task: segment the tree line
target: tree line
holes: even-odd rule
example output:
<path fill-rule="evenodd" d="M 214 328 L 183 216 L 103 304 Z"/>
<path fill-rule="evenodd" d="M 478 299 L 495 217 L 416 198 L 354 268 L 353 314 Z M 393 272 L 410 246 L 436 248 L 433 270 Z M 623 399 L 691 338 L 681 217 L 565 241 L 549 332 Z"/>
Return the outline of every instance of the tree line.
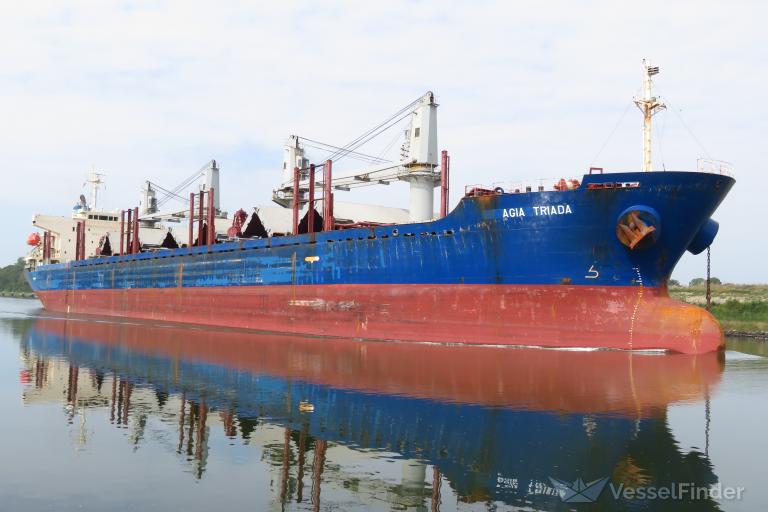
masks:
<path fill-rule="evenodd" d="M 706 284 L 706 278 L 694 278 L 689 282 L 688 287 L 700 287 Z M 722 284 L 721 280 L 715 276 L 710 279 L 711 284 L 718 285 Z M 681 286 L 681 284 L 678 280 L 670 279 L 669 282 L 669 286 Z"/>
<path fill-rule="evenodd" d="M 23 258 L 19 258 L 16 263 L 0 268 L 0 291 L 7 292 L 30 292 L 32 291 L 24 276 L 24 262 Z"/>

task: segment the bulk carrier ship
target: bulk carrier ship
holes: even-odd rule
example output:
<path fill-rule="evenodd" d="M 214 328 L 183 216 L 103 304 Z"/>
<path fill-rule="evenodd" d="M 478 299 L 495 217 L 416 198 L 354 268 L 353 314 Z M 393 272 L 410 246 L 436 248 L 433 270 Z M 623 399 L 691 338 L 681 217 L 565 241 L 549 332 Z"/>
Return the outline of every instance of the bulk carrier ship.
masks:
<path fill-rule="evenodd" d="M 644 171 L 607 173 L 593 168 L 579 179 L 540 180 L 535 185 L 469 186 L 455 208 L 449 212 L 449 156 L 437 151 L 437 105 L 431 91 L 342 148 L 319 165 L 311 164 L 303 151 L 318 141 L 292 136 L 284 149 L 283 182 L 272 194 L 277 208 L 258 208 L 250 215 L 239 209 L 230 220 L 219 206 L 219 167 L 213 161 L 194 176 L 202 176 L 199 193 L 190 193 L 188 208 L 161 213 L 156 195 L 159 189 L 176 198 L 189 181 L 170 191 L 146 182 L 139 208 L 121 212 L 100 212 L 95 204 L 100 175 L 92 174 L 93 193 L 90 205 L 82 195 L 72 219 L 35 216 L 35 224 L 44 234 L 31 234 L 27 279 L 47 310 L 66 313 L 106 315 L 302 334 L 375 340 L 562 348 L 595 348 L 703 353 L 723 348 L 723 335 L 718 323 L 707 311 L 669 298 L 666 283 L 685 250 L 698 254 L 711 245 L 719 225 L 710 218 L 735 182 L 723 165 L 698 166 L 696 172 L 651 172 L 651 117 L 665 106 L 651 93 L 652 77 L 659 69 L 643 61 L 644 93 L 634 101 L 644 115 Z M 398 162 L 376 161 L 363 171 L 340 177 L 333 176 L 333 162 L 350 155 L 363 155 L 356 150 L 373 135 L 408 117 L 410 121 Z M 409 211 L 335 202 L 336 191 L 398 181 L 410 183 Z M 440 187 L 439 213 L 434 212 L 434 189 Z M 167 228 L 169 221 L 186 223 L 186 229 Z"/>

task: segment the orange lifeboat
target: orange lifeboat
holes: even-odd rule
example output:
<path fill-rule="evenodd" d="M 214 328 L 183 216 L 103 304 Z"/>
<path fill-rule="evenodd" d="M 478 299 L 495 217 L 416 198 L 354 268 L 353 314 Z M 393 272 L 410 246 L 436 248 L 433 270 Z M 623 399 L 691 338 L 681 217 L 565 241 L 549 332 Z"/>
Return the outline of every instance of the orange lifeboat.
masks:
<path fill-rule="evenodd" d="M 28 236 L 27 240 L 27 244 L 31 246 L 36 246 L 40 244 L 41 242 L 41 238 L 39 234 L 40 233 L 34 232 Z"/>

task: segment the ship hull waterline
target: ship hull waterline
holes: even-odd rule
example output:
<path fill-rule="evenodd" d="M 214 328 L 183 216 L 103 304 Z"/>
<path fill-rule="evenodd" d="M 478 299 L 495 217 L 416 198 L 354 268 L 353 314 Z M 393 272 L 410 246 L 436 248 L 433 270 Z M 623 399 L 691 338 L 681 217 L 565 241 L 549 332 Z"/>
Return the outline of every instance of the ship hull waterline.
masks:
<path fill-rule="evenodd" d="M 704 309 L 670 299 L 666 287 L 674 268 L 685 250 L 697 254 L 712 243 L 718 225 L 710 218 L 735 182 L 727 176 L 703 172 L 585 174 L 578 188 L 526 193 L 495 191 L 467 194 L 447 216 L 430 222 L 360 228 L 235 240 L 215 244 L 42 265 L 26 275 L 47 310 L 69 313 L 104 315 L 301 334 L 379 340 L 572 348 L 600 348 L 700 353 L 723 349 L 723 334 L 716 320 Z"/>
<path fill-rule="evenodd" d="M 669 298 L 665 287 L 558 285 L 409 285 L 403 284 L 383 285 L 332 285 L 147 288 L 92 290 L 53 290 L 37 292 L 46 310 L 71 314 L 90 314 L 311 335 L 377 340 L 458 344 L 634 350 L 661 350 L 684 353 L 704 353 L 724 348 L 723 333 L 717 321 L 706 310 Z"/>

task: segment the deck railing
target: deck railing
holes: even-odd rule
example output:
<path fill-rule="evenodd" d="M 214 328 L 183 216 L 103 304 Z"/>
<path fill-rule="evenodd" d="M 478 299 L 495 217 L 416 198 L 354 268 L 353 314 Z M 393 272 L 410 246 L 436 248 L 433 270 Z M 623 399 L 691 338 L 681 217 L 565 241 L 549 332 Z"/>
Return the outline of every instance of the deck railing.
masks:
<path fill-rule="evenodd" d="M 465 196 L 473 197 L 506 193 L 523 193 L 570 190 L 580 187 L 580 179 L 556 177 L 558 178 L 543 178 L 532 180 L 495 182 L 491 186 L 479 184 L 465 186 Z"/>
<path fill-rule="evenodd" d="M 581 179 L 556 177 L 558 178 L 543 178 L 532 180 L 496 182 L 490 185 L 482 184 L 465 185 L 465 197 L 474 197 L 488 195 L 496 195 L 504 193 L 523 193 L 570 190 L 579 188 Z M 697 172 L 726 175 L 724 176 L 732 176 L 734 165 L 728 162 L 717 160 L 699 158 L 697 162 Z M 629 183 L 617 183 L 608 188 L 633 188 L 639 185 L 636 181 Z M 603 168 L 590 167 L 588 174 L 603 174 Z"/>
<path fill-rule="evenodd" d="M 732 177 L 734 167 L 732 163 L 724 161 L 711 159 L 699 158 L 697 161 L 697 171 L 700 172 L 725 175 L 731 177 Z"/>

